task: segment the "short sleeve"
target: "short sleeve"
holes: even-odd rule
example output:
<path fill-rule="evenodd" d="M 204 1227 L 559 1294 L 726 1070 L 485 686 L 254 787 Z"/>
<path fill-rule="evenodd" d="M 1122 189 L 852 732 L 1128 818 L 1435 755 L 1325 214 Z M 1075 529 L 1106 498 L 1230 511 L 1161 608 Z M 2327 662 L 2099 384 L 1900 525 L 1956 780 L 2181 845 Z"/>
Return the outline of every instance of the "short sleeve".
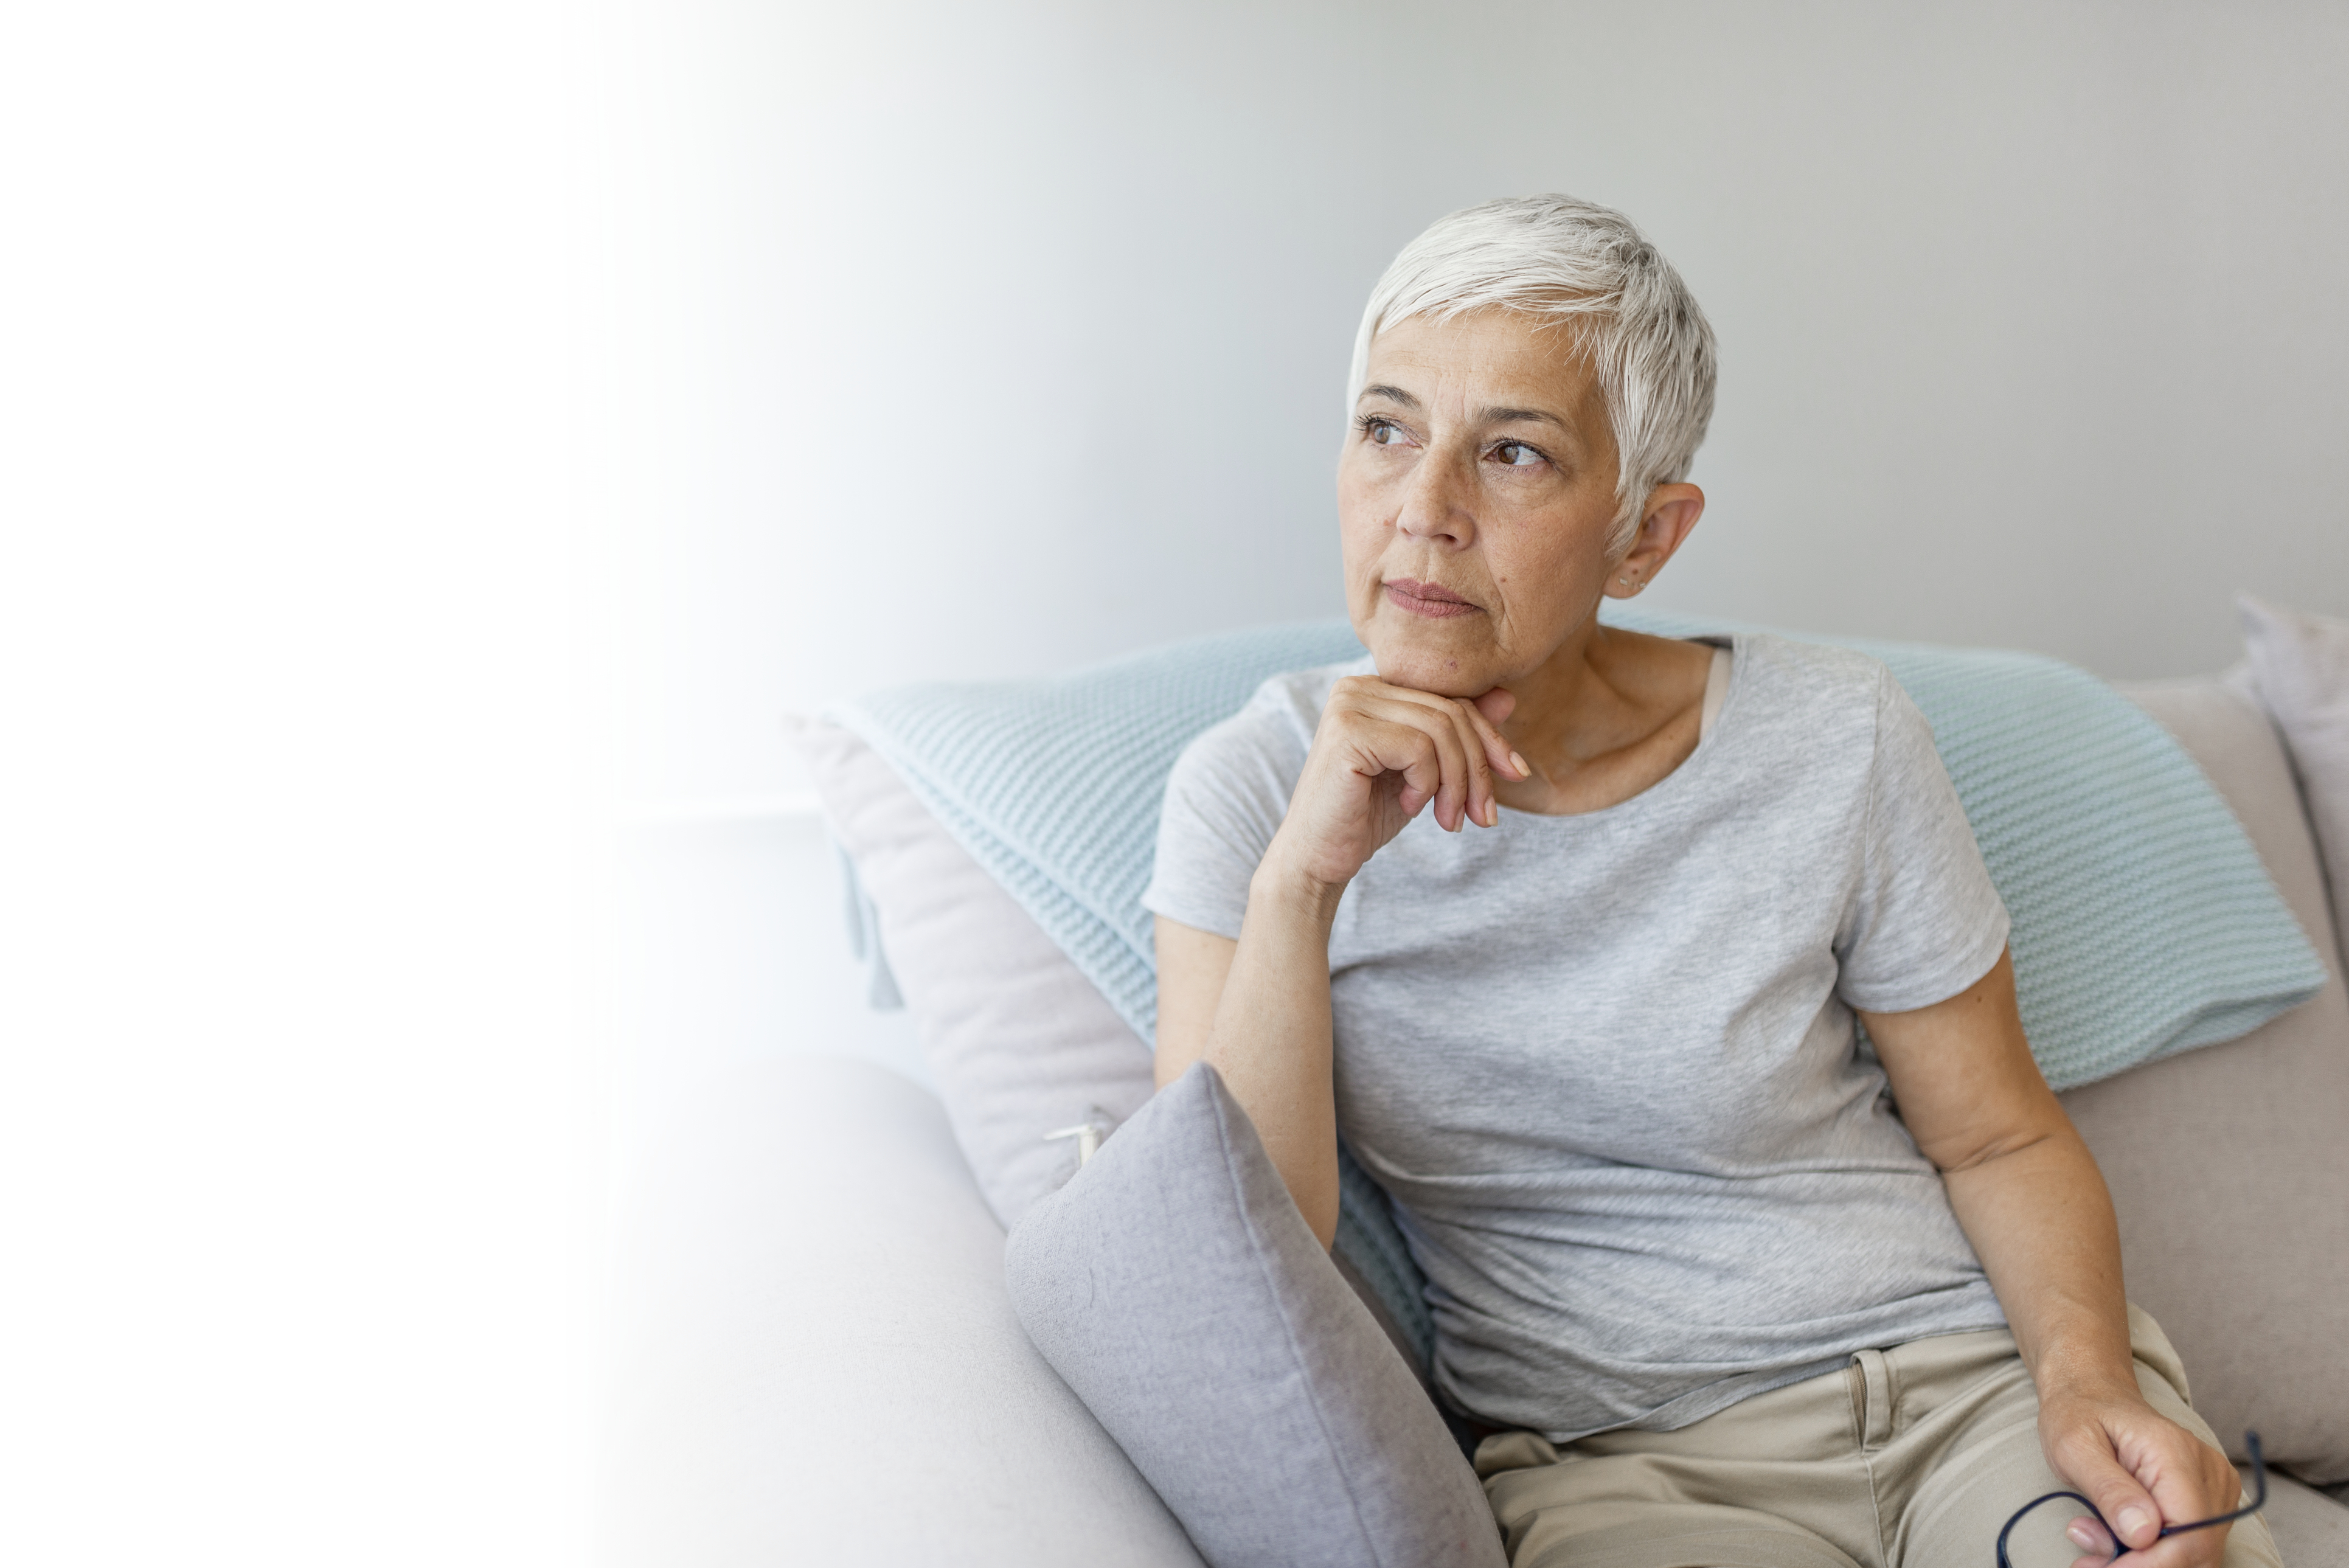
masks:
<path fill-rule="evenodd" d="M 1854 1008 L 1876 1012 L 1906 1012 L 1943 1001 L 1971 986 L 1994 965 L 2006 944 L 2010 922 L 1923 716 L 1887 670 L 1879 676 L 1874 753 L 1857 883 L 1837 942 L 1838 995 Z"/>
<path fill-rule="evenodd" d="M 1285 817 L 1291 792 L 1308 751 L 1319 704 L 1295 687 L 1298 677 L 1275 677 L 1241 713 L 1198 736 L 1185 749 L 1171 770 L 1162 805 L 1152 881 L 1142 897 L 1144 908 L 1182 924 L 1237 939 L 1250 880 Z"/>

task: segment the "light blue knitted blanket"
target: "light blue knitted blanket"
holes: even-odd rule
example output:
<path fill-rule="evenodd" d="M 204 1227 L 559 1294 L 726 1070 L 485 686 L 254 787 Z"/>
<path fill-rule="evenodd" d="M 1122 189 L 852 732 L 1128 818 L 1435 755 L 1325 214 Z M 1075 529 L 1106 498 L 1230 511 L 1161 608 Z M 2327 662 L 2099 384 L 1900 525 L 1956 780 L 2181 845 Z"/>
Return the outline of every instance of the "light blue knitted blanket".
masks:
<path fill-rule="evenodd" d="M 2044 1076 L 2059 1089 L 2096 1080 L 2144 1061 L 2235 1037 L 2313 995 L 2325 973 L 2235 819 L 2195 764 L 2153 720 L 2090 674 L 2036 655 L 1816 637 L 1883 659 L 1927 717 L 2009 914 L 2022 1016 Z M 1264 679 L 1280 671 L 1358 658 L 1362 650 L 1343 622 L 1229 634 L 1139 655 L 1060 678 L 991 684 L 929 684 L 888 689 L 843 704 L 835 716 L 879 751 L 962 845 L 1009 891 L 1146 1041 L 1155 1026 L 1152 923 L 1139 898 L 1150 878 L 1164 779 L 1190 738 L 1238 709 Z M 1415 1270 L 1374 1185 L 1348 1159 L 1339 1248 L 1373 1284 L 1425 1355 L 1432 1337 Z M 1666 615 L 1625 613 L 1609 618 L 1635 629 L 1682 636 L 1754 628 Z"/>

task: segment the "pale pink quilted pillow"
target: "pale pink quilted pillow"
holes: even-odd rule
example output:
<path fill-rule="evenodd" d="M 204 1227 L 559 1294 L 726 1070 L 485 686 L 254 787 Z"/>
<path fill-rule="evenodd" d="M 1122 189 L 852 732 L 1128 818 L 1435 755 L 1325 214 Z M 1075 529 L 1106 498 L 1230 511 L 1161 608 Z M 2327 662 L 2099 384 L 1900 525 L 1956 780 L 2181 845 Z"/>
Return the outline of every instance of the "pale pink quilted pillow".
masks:
<path fill-rule="evenodd" d="M 1047 1134 L 1092 1121 L 1105 1133 L 1139 1108 L 1153 1092 L 1153 1053 L 1010 895 L 955 841 L 879 755 L 847 728 L 820 720 L 803 725 L 795 736 L 830 821 L 875 910 L 881 947 L 919 1031 L 926 1061 L 955 1134 L 993 1212 L 1008 1230 L 1035 1200 L 1056 1189 L 1078 1166 L 1076 1140 L 1047 1140 Z"/>

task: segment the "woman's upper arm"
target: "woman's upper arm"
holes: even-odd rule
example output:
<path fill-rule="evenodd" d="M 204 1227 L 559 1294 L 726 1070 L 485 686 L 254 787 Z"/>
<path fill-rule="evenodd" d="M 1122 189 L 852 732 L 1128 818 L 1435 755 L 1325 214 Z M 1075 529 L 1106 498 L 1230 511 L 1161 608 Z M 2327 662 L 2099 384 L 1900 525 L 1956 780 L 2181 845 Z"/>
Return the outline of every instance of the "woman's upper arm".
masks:
<path fill-rule="evenodd" d="M 1157 965 L 1157 1012 L 1155 1054 L 1155 1084 L 1163 1088 L 1206 1054 L 1218 1003 L 1237 948 L 1237 941 L 1160 916 L 1154 916 L 1154 943 Z"/>
<path fill-rule="evenodd" d="M 1964 1169 L 2069 1126 L 2067 1118 L 2036 1067 L 2019 1017 L 2011 954 L 2002 953 L 1993 967 L 1971 986 L 1944 1001 L 1907 1012 L 1860 1013 L 1886 1071 L 1900 1116 L 1921 1151 L 1942 1171 Z"/>

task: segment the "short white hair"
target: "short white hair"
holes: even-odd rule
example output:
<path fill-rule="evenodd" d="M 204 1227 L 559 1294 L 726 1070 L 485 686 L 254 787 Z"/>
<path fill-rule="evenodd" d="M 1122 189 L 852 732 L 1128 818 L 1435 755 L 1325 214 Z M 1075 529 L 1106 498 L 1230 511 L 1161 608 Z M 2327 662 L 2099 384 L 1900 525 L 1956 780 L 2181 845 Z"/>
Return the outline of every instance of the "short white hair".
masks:
<path fill-rule="evenodd" d="M 1362 388 L 1371 343 L 1379 331 L 1418 315 L 1444 321 L 1482 308 L 1503 307 L 1577 327 L 1576 343 L 1595 366 L 1618 449 L 1617 516 L 1609 542 L 1611 554 L 1630 549 L 1647 499 L 1656 486 L 1685 480 L 1706 433 L 1714 398 L 1717 352 L 1710 324 L 1681 277 L 1651 242 L 1621 212 L 1568 195 L 1548 194 L 1495 201 L 1452 213 L 1433 224 L 1402 251 L 1372 290 L 1356 340 L 1347 398 L 1350 417 Z"/>

